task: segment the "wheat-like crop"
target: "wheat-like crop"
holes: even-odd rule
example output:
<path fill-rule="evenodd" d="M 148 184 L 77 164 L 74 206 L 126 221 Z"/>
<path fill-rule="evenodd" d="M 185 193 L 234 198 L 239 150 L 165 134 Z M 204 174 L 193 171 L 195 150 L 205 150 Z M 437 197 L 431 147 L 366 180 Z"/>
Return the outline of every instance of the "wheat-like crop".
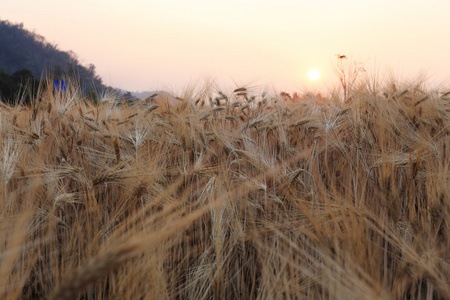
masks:
<path fill-rule="evenodd" d="M 89 103 L 75 88 L 65 94 L 42 90 L 31 107 L 0 105 L 0 168 L 2 180 L 0 189 L 0 296 L 6 299 L 177 299 L 450 299 L 450 224 L 450 121 L 448 91 L 429 92 L 418 86 L 391 84 L 355 84 L 347 93 L 345 101 L 337 92 L 326 98 L 309 94 L 298 98 L 257 93 L 250 87 L 240 87 L 228 93 L 209 87 L 199 92 L 187 92 L 174 103 L 166 103 L 155 95 L 148 98 L 158 104 L 145 102 L 121 103 L 110 93 L 105 93 L 98 104 Z"/>

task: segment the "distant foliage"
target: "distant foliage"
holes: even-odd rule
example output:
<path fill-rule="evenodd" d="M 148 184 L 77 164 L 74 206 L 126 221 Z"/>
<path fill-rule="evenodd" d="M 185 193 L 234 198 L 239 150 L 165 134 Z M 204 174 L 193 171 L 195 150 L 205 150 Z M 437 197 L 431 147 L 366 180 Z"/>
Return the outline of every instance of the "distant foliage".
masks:
<path fill-rule="evenodd" d="M 36 94 L 36 90 L 40 79 L 63 79 L 72 78 L 72 82 L 76 81 L 76 87 L 81 94 L 94 103 L 98 102 L 99 96 L 110 90 L 128 101 L 133 101 L 137 100 L 130 92 L 124 91 L 103 85 L 101 77 L 96 73 L 96 68 L 94 64 L 90 64 L 86 66 L 81 65 L 75 53 L 72 50 L 67 52 L 59 50 L 57 45 L 52 44 L 46 41 L 44 37 L 34 32 L 31 32 L 23 28 L 23 24 L 13 24 L 8 21 L 4 21 L 0 20 L 0 100 L 11 104 L 16 103 L 26 104 L 30 102 L 32 96 Z"/>
<path fill-rule="evenodd" d="M 39 84 L 39 80 L 36 79 L 31 71 L 27 69 L 22 69 L 10 75 L 4 71 L 0 69 L 0 101 L 5 102 L 11 104 L 19 103 L 24 104 L 29 104 L 32 98 L 36 96 L 37 91 Z"/>
<path fill-rule="evenodd" d="M 105 88 L 100 77 L 96 73 L 93 63 L 86 67 L 81 65 L 75 53 L 71 51 L 67 52 L 59 50 L 57 46 L 46 41 L 44 37 L 34 32 L 31 32 L 23 28 L 23 24 L 14 24 L 10 22 L 0 20 L 0 68 L 4 73 L 11 74 L 23 69 L 27 69 L 37 78 L 41 78 L 42 75 L 52 75 L 56 77 L 66 76 L 70 76 L 74 78 L 79 78 L 81 88 L 86 91 L 92 89 L 99 91 Z"/>

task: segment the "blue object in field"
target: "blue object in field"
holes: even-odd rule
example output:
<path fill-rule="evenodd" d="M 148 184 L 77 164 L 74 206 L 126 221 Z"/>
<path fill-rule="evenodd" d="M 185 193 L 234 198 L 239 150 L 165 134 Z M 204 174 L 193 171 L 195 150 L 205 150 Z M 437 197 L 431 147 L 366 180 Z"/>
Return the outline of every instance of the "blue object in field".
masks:
<path fill-rule="evenodd" d="M 66 90 L 66 84 L 64 80 L 54 80 L 54 91 L 60 91 L 65 92 Z"/>

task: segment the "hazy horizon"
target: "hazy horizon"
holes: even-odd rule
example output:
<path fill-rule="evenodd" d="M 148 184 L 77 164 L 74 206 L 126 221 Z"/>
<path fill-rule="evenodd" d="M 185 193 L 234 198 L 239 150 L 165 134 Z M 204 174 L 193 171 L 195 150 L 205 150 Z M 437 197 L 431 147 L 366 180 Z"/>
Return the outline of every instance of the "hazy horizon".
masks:
<path fill-rule="evenodd" d="M 151 1 L 87 1 L 65 2 L 49 0 L 40 1 L 0 0 L 2 8 L 0 19 L 23 24 L 26 29 L 38 33 L 64 51 L 74 50 L 82 64 L 92 63 L 105 84 L 132 91 L 141 91 L 161 89 L 178 90 L 211 78 L 225 85 L 270 85 L 284 90 L 322 89 L 336 81 L 332 68 L 336 54 L 344 54 L 362 62 L 367 70 L 378 69 L 383 75 L 392 73 L 399 78 L 413 78 L 424 72 L 432 84 L 447 84 L 450 77 L 450 56 L 449 47 L 450 25 L 445 16 L 450 9 L 450 1 L 339 1 L 320 1 L 313 3 L 298 1 Z M 307 76 L 308 71 L 314 68 L 320 70 L 322 77 L 313 82 Z"/>

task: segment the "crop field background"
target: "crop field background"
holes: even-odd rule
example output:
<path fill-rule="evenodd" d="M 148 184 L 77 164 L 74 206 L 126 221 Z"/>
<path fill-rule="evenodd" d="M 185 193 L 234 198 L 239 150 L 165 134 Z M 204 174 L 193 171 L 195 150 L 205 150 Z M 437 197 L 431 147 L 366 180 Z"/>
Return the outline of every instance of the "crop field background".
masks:
<path fill-rule="evenodd" d="M 353 87 L 346 102 L 337 93 L 325 98 L 311 95 L 290 101 L 252 93 L 244 87 L 226 94 L 213 89 L 183 95 L 174 106 L 159 100 L 127 104 L 117 102 L 113 95 L 105 94 L 98 105 L 87 103 L 75 88 L 61 94 L 43 88 L 31 106 L 1 106 L 0 143 L 0 299 L 411 299 L 450 299 L 450 91 L 433 92 L 420 85 L 362 82 Z"/>

